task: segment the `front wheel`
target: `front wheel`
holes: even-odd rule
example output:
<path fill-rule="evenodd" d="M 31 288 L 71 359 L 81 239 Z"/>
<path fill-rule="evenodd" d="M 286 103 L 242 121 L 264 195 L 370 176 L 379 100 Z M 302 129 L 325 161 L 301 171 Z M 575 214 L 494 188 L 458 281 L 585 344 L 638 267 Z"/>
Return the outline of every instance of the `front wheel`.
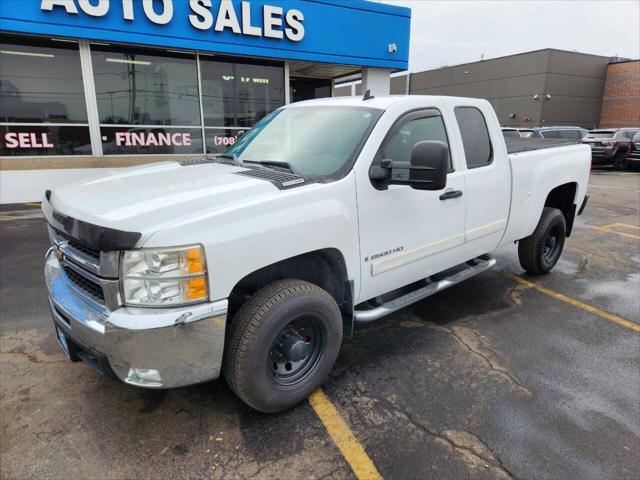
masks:
<path fill-rule="evenodd" d="M 518 254 L 520 265 L 529 273 L 539 275 L 546 274 L 550 272 L 556 264 L 559 259 L 563 249 L 566 233 L 566 223 L 564 215 L 561 211 L 555 208 L 545 207 L 539 222 L 535 230 L 532 235 L 519 241 L 518 248 Z"/>
<path fill-rule="evenodd" d="M 303 400 L 325 381 L 338 355 L 342 338 L 342 317 L 338 306 L 335 301 L 326 291 L 315 285 L 304 281 L 291 279 L 278 281 L 261 289 L 242 306 L 231 324 L 223 364 L 223 372 L 231 388 L 245 403 L 264 413 L 276 413 L 287 409 Z"/>

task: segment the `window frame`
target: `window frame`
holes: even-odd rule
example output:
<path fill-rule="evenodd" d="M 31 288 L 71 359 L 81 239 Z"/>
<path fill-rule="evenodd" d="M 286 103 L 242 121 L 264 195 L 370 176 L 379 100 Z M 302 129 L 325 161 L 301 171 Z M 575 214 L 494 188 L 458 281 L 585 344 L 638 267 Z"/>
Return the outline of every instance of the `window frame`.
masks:
<path fill-rule="evenodd" d="M 9 32 L 1 32 L 5 35 L 1 43 L 14 44 L 17 48 L 26 47 L 47 48 L 53 50 L 61 50 L 73 52 L 78 55 L 79 79 L 82 86 L 82 105 L 86 117 L 84 121 L 77 119 L 66 121 L 41 119 L 41 121 L 31 121 L 31 119 L 20 119 L 12 121 L 5 121 L 5 117 L 0 117 L 0 129 L 7 133 L 21 127 L 29 131 L 21 133 L 40 134 L 39 130 L 73 128 L 84 128 L 89 136 L 89 143 L 82 145 L 83 148 L 88 147 L 90 153 L 61 153 L 57 152 L 41 153 L 9 154 L 3 144 L 0 148 L 0 157 L 13 160 L 40 158 L 54 158 L 58 159 L 69 158 L 91 158 L 96 156 L 93 150 L 91 126 L 91 114 L 87 104 L 87 87 L 84 76 L 84 68 L 82 56 L 82 44 L 80 40 L 70 39 L 61 44 L 46 36 L 24 34 Z"/>
<path fill-rule="evenodd" d="M 471 105 L 459 105 L 454 108 L 454 115 L 460 136 L 460 139 L 462 143 L 462 150 L 464 154 L 465 162 L 465 166 L 467 170 L 471 170 L 488 167 L 494 164 L 495 151 L 490 131 L 483 112 L 477 106 Z M 463 138 L 462 131 L 456 112 L 459 109 L 474 109 L 479 113 L 484 123 L 489 141 L 490 151 L 489 162 L 481 165 L 473 166 L 469 166 Z"/>
<path fill-rule="evenodd" d="M 197 68 L 197 51 L 186 51 L 182 52 L 139 45 L 117 44 L 104 45 L 89 41 L 89 51 L 91 58 L 93 82 L 98 112 L 98 119 L 100 127 L 107 127 L 114 126 L 170 128 L 174 127 L 183 128 L 201 128 L 200 100 L 201 90 L 199 83 Z M 171 62 L 172 60 L 183 61 L 185 66 L 189 65 L 195 84 L 195 95 L 186 94 L 187 98 L 192 97 L 195 102 L 193 106 L 195 116 L 190 119 L 184 118 L 180 119 L 172 117 L 171 108 L 168 108 L 170 117 L 166 118 L 156 118 L 139 120 L 137 123 L 123 117 L 120 121 L 109 120 L 113 115 L 113 109 L 110 115 L 106 115 L 107 111 L 101 111 L 101 102 L 105 102 L 100 96 L 106 92 L 98 91 L 98 76 L 106 74 L 97 67 L 97 59 L 103 55 L 107 64 L 111 59 L 118 63 L 135 62 L 147 62 L 147 60 L 136 60 L 132 57 L 152 57 L 157 65 L 165 64 L 173 67 L 180 64 Z M 154 99 L 158 93 L 168 94 L 168 91 L 156 90 L 155 83 L 146 91 L 144 81 L 133 90 L 130 85 L 125 97 L 129 103 L 133 97 L 143 104 L 148 103 L 145 96 L 138 98 L 138 94 L 141 90 L 150 95 L 149 99 Z M 141 71 L 137 73 L 144 79 L 146 72 Z M 162 102 L 170 102 L 170 97 L 162 98 Z M 196 122 L 191 124 L 183 120 L 190 120 Z M 176 76 L 173 72 L 168 78 Z M 120 55 L 127 57 L 123 59 L 119 58 Z M 183 96 L 182 92 L 175 96 Z M 133 107 L 139 107 L 136 103 Z"/>
<path fill-rule="evenodd" d="M 87 91 L 83 76 L 83 71 L 80 41 L 72 40 L 62 43 L 46 37 L 15 34 L 6 34 L 0 42 L 10 45 L 14 45 L 18 48 L 30 47 L 73 52 L 77 57 L 78 76 L 82 89 L 82 99 L 79 103 L 84 113 L 84 119 L 74 118 L 68 121 L 57 119 L 51 119 L 41 118 L 40 121 L 34 121 L 30 119 L 21 118 L 11 121 L 6 121 L 4 116 L 0 116 L 0 124 L 5 125 L 12 125 L 35 126 L 40 125 L 67 126 L 88 126 L 90 118 L 86 103 Z M 23 55 L 33 55 L 35 52 L 24 52 Z M 38 80 L 42 79 L 48 82 L 46 77 L 40 77 Z M 27 92 L 39 94 L 40 92 Z M 50 95 L 56 95 L 53 91 Z M 69 104 L 64 103 L 65 107 Z"/>
<path fill-rule="evenodd" d="M 218 153 L 223 153 L 230 146 L 222 148 L 220 152 L 208 152 L 207 139 L 207 133 L 214 131 L 223 131 L 238 134 L 241 132 L 245 134 L 263 119 L 258 120 L 252 127 L 207 125 L 205 107 L 205 97 L 203 94 L 203 82 L 202 65 L 208 61 L 220 63 L 227 63 L 234 66 L 239 64 L 246 65 L 273 67 L 279 68 L 281 70 L 283 85 L 283 105 L 267 113 L 263 118 L 265 118 L 286 105 L 286 85 L 285 60 L 280 60 L 258 59 L 250 57 L 237 57 L 221 55 L 215 55 L 204 52 L 196 51 L 197 63 L 199 92 L 203 146 L 205 155 L 214 155 Z M 212 58 L 212 60 L 207 60 L 207 58 Z"/>
<path fill-rule="evenodd" d="M 450 133 L 443 115 L 440 109 L 436 107 L 421 107 L 416 109 L 410 110 L 404 113 L 397 119 L 393 123 L 384 137 L 378 148 L 370 166 L 374 166 L 379 165 L 384 158 L 383 153 L 384 148 L 395 135 L 406 123 L 423 118 L 439 117 L 443 125 L 449 151 L 450 168 L 447 172 L 447 175 L 456 172 L 451 149 Z M 427 112 L 436 112 L 435 115 L 428 115 Z M 373 183 L 374 188 L 378 189 Z"/>

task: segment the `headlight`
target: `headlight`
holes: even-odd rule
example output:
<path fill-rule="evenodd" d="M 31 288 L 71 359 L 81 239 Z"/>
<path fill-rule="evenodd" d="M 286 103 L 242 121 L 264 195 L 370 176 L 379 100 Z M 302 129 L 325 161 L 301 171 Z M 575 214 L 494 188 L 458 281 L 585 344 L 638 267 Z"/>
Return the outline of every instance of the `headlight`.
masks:
<path fill-rule="evenodd" d="M 125 304 L 139 306 L 169 306 L 187 304 L 203 301 L 208 298 L 208 282 L 204 249 L 200 246 L 188 246 L 190 247 L 130 250 L 123 253 L 121 274 L 123 299 Z"/>

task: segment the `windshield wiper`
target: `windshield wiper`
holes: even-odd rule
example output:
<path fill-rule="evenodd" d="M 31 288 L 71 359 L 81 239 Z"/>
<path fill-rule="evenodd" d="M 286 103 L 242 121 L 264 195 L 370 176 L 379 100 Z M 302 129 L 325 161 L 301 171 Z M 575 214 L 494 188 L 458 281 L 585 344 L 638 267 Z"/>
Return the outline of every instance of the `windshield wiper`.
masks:
<path fill-rule="evenodd" d="M 251 164 L 256 164 L 265 166 L 270 167 L 268 166 L 282 168 L 288 170 L 288 171 L 297 175 L 301 175 L 290 163 L 282 161 L 276 161 L 266 160 L 262 161 L 248 160 L 243 160 L 242 163 Z"/>

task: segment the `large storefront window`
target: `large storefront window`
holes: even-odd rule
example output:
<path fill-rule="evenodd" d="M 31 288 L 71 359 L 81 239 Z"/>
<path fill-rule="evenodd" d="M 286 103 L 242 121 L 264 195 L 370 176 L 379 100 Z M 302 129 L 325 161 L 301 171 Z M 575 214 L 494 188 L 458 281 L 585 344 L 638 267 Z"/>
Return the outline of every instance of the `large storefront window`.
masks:
<path fill-rule="evenodd" d="M 4 35 L 0 45 L 0 156 L 52 155 L 91 155 L 91 148 L 79 50 L 77 42 L 44 40 Z"/>
<path fill-rule="evenodd" d="M 282 62 L 247 59 L 140 47 L 5 35 L 0 43 L 0 156 L 65 155 L 100 155 L 92 147 L 92 133 L 94 145 L 102 143 L 102 155 L 139 155 L 220 153 L 225 150 L 266 115 L 283 105 L 285 101 L 284 66 Z M 95 91 L 95 98 L 85 98 L 85 85 L 87 93 Z"/>
<path fill-rule="evenodd" d="M 126 48 L 91 44 L 91 52 L 96 93 L 104 154 L 197 154 L 203 152 L 201 128 L 201 122 L 196 58 L 195 54 L 163 52 L 138 48 Z"/>
<path fill-rule="evenodd" d="M 284 104 L 284 70 L 282 64 L 246 63 L 237 63 L 230 59 L 200 55 L 200 69 L 202 85 L 202 97 L 207 153 L 219 153 L 235 142 L 239 134 L 245 132 L 266 115 Z"/>

